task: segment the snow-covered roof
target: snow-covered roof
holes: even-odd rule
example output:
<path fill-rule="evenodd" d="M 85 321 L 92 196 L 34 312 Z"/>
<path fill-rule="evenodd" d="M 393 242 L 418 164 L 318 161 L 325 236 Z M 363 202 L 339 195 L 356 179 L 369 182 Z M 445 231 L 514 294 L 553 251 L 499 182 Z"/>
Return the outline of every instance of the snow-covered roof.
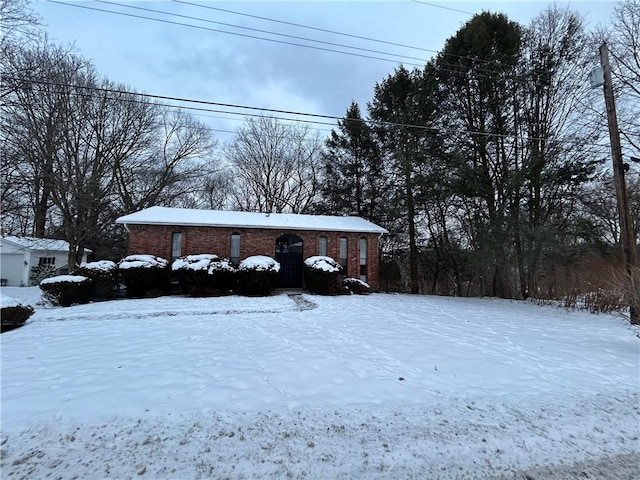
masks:
<path fill-rule="evenodd" d="M 67 252 L 69 249 L 69 243 L 63 240 L 29 237 L 6 236 L 1 239 L 8 242 L 9 242 L 19 247 L 30 250 L 57 251 L 63 251 Z"/>
<path fill-rule="evenodd" d="M 155 206 L 141 211 L 118 218 L 115 222 L 121 224 L 154 225 L 201 226 L 224 227 L 255 228 L 293 230 L 332 231 L 366 233 L 388 233 L 387 230 L 362 218 L 353 216 L 337 216 L 319 215 L 260 213 L 172 208 Z"/>

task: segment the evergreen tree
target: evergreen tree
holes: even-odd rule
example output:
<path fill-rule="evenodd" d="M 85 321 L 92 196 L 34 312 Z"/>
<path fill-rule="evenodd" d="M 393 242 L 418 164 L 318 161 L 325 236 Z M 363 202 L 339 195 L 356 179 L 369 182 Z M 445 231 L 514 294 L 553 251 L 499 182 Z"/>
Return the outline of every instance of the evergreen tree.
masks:
<path fill-rule="evenodd" d="M 503 15 L 484 12 L 475 16 L 448 40 L 437 61 L 441 85 L 446 86 L 445 108 L 449 125 L 460 129 L 460 133 L 450 133 L 450 144 L 458 160 L 455 170 L 455 188 L 461 200 L 461 207 L 470 244 L 476 254 L 478 277 L 487 283 L 485 294 L 504 297 L 512 296 L 509 276 L 510 266 L 514 254 L 512 250 L 510 213 L 517 177 L 513 168 L 514 128 L 514 92 L 513 71 L 520 55 L 521 27 Z"/>
<path fill-rule="evenodd" d="M 409 247 L 410 287 L 411 293 L 419 293 L 420 288 L 418 273 L 418 202 L 425 180 L 425 166 L 439 153 L 434 150 L 434 145 L 437 141 L 437 130 L 431 126 L 438 114 L 436 88 L 432 67 L 428 67 L 424 72 L 417 70 L 409 71 L 402 66 L 375 87 L 373 100 L 369 105 L 370 118 L 377 123 L 374 130 L 382 149 L 383 157 L 387 163 L 391 175 L 393 200 L 388 204 L 397 209 L 394 213 L 405 224 Z"/>
<path fill-rule="evenodd" d="M 338 129 L 332 131 L 326 142 L 326 150 L 324 157 L 325 183 L 323 187 L 324 204 L 322 208 L 327 213 L 348 215 L 353 213 L 377 223 L 384 223 L 384 216 L 382 210 L 386 179 L 381 156 L 371 128 L 361 115 L 360 108 L 356 102 L 352 102 L 344 118 L 338 121 Z"/>

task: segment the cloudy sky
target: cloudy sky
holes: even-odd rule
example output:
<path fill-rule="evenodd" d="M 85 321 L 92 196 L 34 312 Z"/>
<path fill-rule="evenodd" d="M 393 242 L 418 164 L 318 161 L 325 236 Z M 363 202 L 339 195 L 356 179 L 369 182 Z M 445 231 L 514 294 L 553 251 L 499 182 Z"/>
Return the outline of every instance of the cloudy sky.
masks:
<path fill-rule="evenodd" d="M 476 13 L 486 10 L 506 13 L 511 19 L 526 24 L 552 2 L 503 2 L 349 1 L 218 2 L 193 0 L 159 1 L 89 0 L 80 2 L 59 0 L 35 2 L 32 7 L 41 17 L 51 40 L 62 43 L 72 43 L 83 56 L 93 61 L 99 73 L 144 93 L 317 114 L 342 116 L 353 99 L 364 109 L 376 83 L 384 79 L 402 61 L 406 66 L 421 65 L 443 46 L 445 41 Z M 199 117 L 216 129 L 218 138 L 226 140 L 245 118 L 228 112 L 251 112 L 228 107 L 208 106 L 221 112 L 201 112 Z M 557 2 L 582 13 L 591 27 L 609 19 L 616 2 Z M 331 125 L 315 125 L 325 135 Z"/>

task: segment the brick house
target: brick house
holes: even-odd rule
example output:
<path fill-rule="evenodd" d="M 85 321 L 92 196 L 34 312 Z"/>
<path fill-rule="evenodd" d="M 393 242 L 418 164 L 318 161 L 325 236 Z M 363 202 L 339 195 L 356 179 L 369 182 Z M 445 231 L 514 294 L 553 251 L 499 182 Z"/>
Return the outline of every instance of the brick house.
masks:
<path fill-rule="evenodd" d="M 303 286 L 303 260 L 314 255 L 324 255 L 332 257 L 344 267 L 346 276 L 359 278 L 369 283 L 374 291 L 379 287 L 378 246 L 379 236 L 388 232 L 383 228 L 359 217 L 291 214 L 270 214 L 246 212 L 201 210 L 160 207 L 153 207 L 118 218 L 116 223 L 125 225 L 129 233 L 128 254 L 151 254 L 171 260 L 190 254 L 211 253 L 227 257 L 236 265 L 244 258 L 254 255 L 266 255 L 276 259 L 281 266 L 279 287 L 298 288 Z"/>

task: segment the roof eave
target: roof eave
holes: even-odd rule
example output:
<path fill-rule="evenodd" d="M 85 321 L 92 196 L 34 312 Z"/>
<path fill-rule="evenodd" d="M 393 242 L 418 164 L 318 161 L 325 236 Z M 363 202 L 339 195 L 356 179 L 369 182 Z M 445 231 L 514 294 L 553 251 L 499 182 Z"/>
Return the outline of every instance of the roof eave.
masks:
<path fill-rule="evenodd" d="M 219 228 L 247 228 L 273 230 L 309 230 L 314 231 L 337 232 L 363 233 L 380 234 L 386 234 L 389 232 L 385 229 L 355 229 L 349 228 L 345 229 L 325 228 L 307 228 L 296 226 L 273 226 L 242 224 L 217 224 L 209 223 L 187 222 L 150 221 L 139 220 L 137 221 L 129 221 L 117 219 L 115 223 L 126 225 L 153 225 L 176 226 L 193 226 Z"/>

